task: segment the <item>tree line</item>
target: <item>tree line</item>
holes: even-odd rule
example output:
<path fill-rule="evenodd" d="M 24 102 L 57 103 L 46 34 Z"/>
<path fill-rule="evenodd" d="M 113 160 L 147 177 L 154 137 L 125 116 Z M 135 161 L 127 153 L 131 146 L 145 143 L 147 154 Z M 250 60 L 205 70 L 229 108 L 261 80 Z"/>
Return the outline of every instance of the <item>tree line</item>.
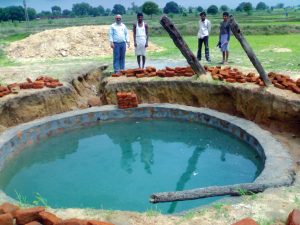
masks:
<path fill-rule="evenodd" d="M 27 8 L 29 20 L 33 20 L 38 18 L 43 19 L 83 17 L 87 17 L 106 16 L 120 14 L 133 14 L 138 12 L 142 12 L 152 17 L 152 15 L 165 13 L 166 14 L 180 14 L 185 15 L 197 12 L 201 12 L 204 11 L 204 8 L 200 6 L 196 7 L 189 7 L 187 8 L 179 5 L 173 1 L 168 2 L 162 9 L 154 2 L 150 1 L 146 1 L 142 6 L 137 6 L 133 1 L 130 7 L 126 10 L 124 6 L 120 4 L 115 4 L 112 9 L 106 9 L 100 5 L 96 7 L 92 7 L 90 4 L 84 2 L 80 3 L 73 4 L 71 11 L 67 9 L 62 10 L 61 7 L 56 5 L 51 7 L 51 11 L 41 11 L 38 14 L 34 8 Z M 255 7 L 249 2 L 241 2 L 235 9 L 231 9 L 226 5 L 222 5 L 219 7 L 215 5 L 210 6 L 206 9 L 206 13 L 214 15 L 220 12 L 229 11 L 245 12 L 250 15 L 253 10 L 272 10 L 276 8 L 285 8 L 283 3 L 278 4 L 275 6 L 269 7 L 265 2 L 259 2 Z M 20 6 L 8 6 L 10 7 L 0 8 L 0 21 L 25 21 L 25 11 L 24 7 Z"/>

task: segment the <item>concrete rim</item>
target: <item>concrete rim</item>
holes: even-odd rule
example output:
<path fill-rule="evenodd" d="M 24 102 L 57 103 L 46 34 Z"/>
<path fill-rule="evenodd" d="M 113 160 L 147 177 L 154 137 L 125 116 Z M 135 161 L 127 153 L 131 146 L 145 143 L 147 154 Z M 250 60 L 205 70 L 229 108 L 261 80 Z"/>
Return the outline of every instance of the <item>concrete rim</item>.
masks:
<path fill-rule="evenodd" d="M 25 137 L 25 143 L 16 144 L 16 139 L 20 137 L 20 133 L 32 133 L 36 128 L 39 132 L 42 126 L 52 126 L 49 124 L 55 124 L 53 131 L 63 128 L 59 126 L 67 125 L 61 123 L 71 117 L 80 124 L 74 124 L 76 129 L 103 120 L 116 120 L 124 118 L 174 118 L 183 119 L 191 121 L 200 122 L 226 131 L 247 142 L 254 148 L 264 161 L 264 168 L 260 175 L 255 180 L 253 183 L 264 185 L 271 187 L 288 186 L 292 184 L 294 180 L 292 165 L 292 160 L 287 150 L 268 131 L 262 129 L 257 125 L 250 121 L 213 110 L 205 108 L 199 108 L 175 104 L 141 104 L 138 108 L 134 108 L 123 110 L 118 109 L 116 106 L 109 105 L 81 110 L 72 111 L 36 120 L 10 128 L 0 135 L 0 172 L 3 167 L 5 161 L 11 157 L 16 150 L 24 148 L 28 143 Z M 0 193 L 5 199 L 13 200 L 1 190 Z M 64 129 L 64 132 L 74 128 L 71 123 L 69 128 Z M 45 137 L 49 136 L 47 132 Z M 52 136 L 52 130 L 50 131 Z"/>

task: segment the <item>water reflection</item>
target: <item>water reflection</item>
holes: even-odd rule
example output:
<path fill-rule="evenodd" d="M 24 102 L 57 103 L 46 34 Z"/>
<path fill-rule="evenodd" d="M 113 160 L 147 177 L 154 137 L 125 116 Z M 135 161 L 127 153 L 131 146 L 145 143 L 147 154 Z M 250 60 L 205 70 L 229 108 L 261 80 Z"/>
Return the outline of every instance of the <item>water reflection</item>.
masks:
<path fill-rule="evenodd" d="M 139 120 L 130 120 L 122 122 L 102 122 L 97 126 L 70 132 L 66 134 L 49 139 L 38 145 L 26 149 L 9 161 L 6 166 L 0 174 L 0 188 L 14 196 L 14 189 L 20 190 L 21 184 L 24 191 L 39 192 L 39 188 L 43 190 L 53 186 L 57 186 L 58 190 L 52 188 L 53 202 L 59 202 L 58 207 L 79 207 L 74 199 L 80 199 L 80 207 L 95 207 L 99 206 L 99 201 L 109 204 L 102 207 L 109 209 L 134 210 L 143 211 L 149 209 L 148 197 L 153 192 L 182 190 L 213 185 L 223 185 L 237 182 L 237 178 L 224 180 L 211 176 L 216 179 L 208 182 L 206 173 L 216 170 L 215 174 L 221 174 L 220 167 L 211 166 L 219 160 L 224 164 L 230 163 L 230 158 L 240 157 L 238 159 L 252 162 L 255 166 L 255 171 L 244 168 L 243 181 L 250 181 L 255 178 L 254 174 L 258 175 L 261 170 L 261 164 L 250 150 L 244 147 L 239 147 L 236 139 L 212 128 L 193 124 L 187 122 Z M 186 208 L 189 203 L 176 202 L 160 205 L 164 212 L 172 213 Z M 54 171 L 58 171 L 57 177 L 69 185 L 65 186 L 53 185 L 51 182 L 59 183 L 58 179 L 51 181 Z M 33 176 L 29 173 L 33 173 L 36 179 L 42 179 L 33 187 L 29 185 L 31 181 L 27 178 Z M 72 184 L 72 179 L 80 179 L 81 185 Z M 44 170 L 40 175 L 34 171 L 40 168 Z M 92 194 L 92 198 L 85 192 L 88 188 Z M 107 187 L 108 183 L 117 187 Z M 129 199 L 122 199 L 125 195 Z M 82 185 L 85 190 L 80 190 Z M 23 194 L 28 197 L 28 192 Z M 69 171 L 75 172 L 69 175 Z M 106 183 L 101 183 L 103 179 Z M 73 193 L 76 197 L 71 197 Z"/>
<path fill-rule="evenodd" d="M 205 151 L 205 148 L 201 147 L 196 147 L 196 148 L 190 158 L 189 158 L 187 167 L 185 171 L 181 176 L 176 186 L 176 191 L 180 191 L 184 190 L 184 188 L 187 182 L 191 179 L 192 175 L 196 173 L 197 164 L 201 153 Z M 175 212 L 176 207 L 178 203 L 179 202 L 172 202 L 169 209 L 168 208 L 168 213 L 172 213 Z"/>

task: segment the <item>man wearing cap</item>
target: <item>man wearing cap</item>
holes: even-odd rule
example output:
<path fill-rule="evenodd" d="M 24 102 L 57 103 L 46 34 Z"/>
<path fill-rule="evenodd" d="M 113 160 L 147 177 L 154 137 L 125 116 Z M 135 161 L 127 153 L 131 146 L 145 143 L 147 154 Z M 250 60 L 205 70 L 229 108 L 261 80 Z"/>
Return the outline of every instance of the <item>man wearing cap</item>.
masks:
<path fill-rule="evenodd" d="M 119 14 L 115 16 L 115 23 L 113 23 L 110 27 L 109 33 L 109 37 L 110 45 L 113 50 L 113 62 L 114 72 L 118 74 L 120 71 L 125 69 L 125 62 L 126 44 L 127 42 L 128 48 L 130 47 L 130 43 L 129 38 L 127 27 L 121 22 L 122 18 Z"/>
<path fill-rule="evenodd" d="M 134 24 L 133 27 L 134 44 L 135 48 L 135 53 L 137 57 L 137 60 L 139 67 L 140 68 L 144 68 L 146 59 L 146 49 L 148 46 L 148 26 L 143 20 L 143 15 L 142 13 L 138 13 L 137 16 L 137 23 Z M 141 57 L 142 59 L 142 67 L 141 66 Z"/>

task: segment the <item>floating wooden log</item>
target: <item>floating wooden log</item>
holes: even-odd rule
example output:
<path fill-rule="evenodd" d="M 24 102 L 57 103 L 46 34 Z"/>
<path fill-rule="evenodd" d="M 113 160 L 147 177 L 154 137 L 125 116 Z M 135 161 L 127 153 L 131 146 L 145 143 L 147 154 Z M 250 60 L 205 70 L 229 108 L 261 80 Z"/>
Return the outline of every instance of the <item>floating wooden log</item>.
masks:
<path fill-rule="evenodd" d="M 243 35 L 239 26 L 232 15 L 230 15 L 229 22 L 230 27 L 232 32 L 236 38 L 240 43 L 243 49 L 244 49 L 246 53 L 253 65 L 255 67 L 259 74 L 261 79 L 263 80 L 266 86 L 272 85 L 262 65 L 255 54 L 253 50 Z"/>
<path fill-rule="evenodd" d="M 155 193 L 150 196 L 150 200 L 148 200 L 152 203 L 167 202 L 181 201 L 188 200 L 192 200 L 210 197 L 230 195 L 233 196 L 237 196 L 262 192 L 271 186 L 264 184 L 247 183 L 243 183 L 245 184 L 240 184 L 224 186 L 213 186 L 205 188 L 194 189 L 185 191 L 167 192 Z"/>
<path fill-rule="evenodd" d="M 200 75 L 202 74 L 206 74 L 206 72 L 204 68 L 201 65 L 184 40 L 181 35 L 178 31 L 175 26 L 169 19 L 167 16 L 162 16 L 160 23 L 165 29 L 168 33 L 172 39 L 174 43 L 181 52 L 186 59 L 189 64 L 195 72 L 196 73 Z"/>

